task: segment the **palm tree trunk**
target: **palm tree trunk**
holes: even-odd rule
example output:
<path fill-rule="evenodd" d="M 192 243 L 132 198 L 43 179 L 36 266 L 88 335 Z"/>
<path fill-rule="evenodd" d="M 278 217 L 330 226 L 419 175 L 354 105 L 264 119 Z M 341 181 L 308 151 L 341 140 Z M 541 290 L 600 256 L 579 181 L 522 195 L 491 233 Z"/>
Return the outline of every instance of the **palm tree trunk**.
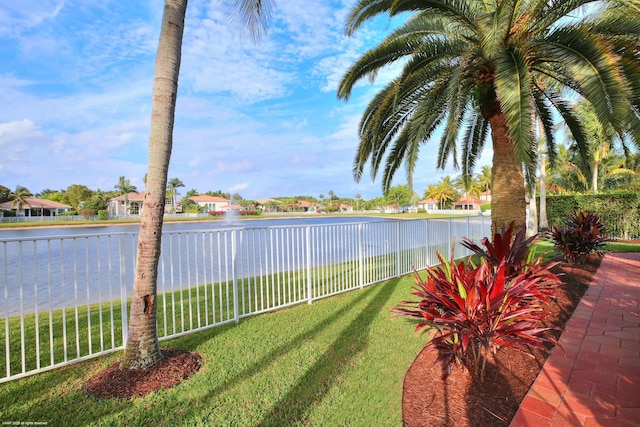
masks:
<path fill-rule="evenodd" d="M 516 230 L 526 227 L 526 210 L 524 178 L 521 164 L 517 161 L 512 142 L 508 134 L 504 113 L 497 111 L 489 117 L 493 147 L 492 186 L 492 234 L 506 228 L 513 222 Z"/>
<path fill-rule="evenodd" d="M 540 185 L 540 201 L 539 218 L 539 222 L 538 227 L 540 231 L 546 230 L 549 228 L 547 212 L 546 205 L 546 156 L 544 152 L 541 152 L 540 159 L 540 177 L 539 181 Z"/>
<path fill-rule="evenodd" d="M 149 162 L 146 189 L 140 227 L 136 265 L 127 342 L 121 364 L 121 368 L 144 369 L 154 365 L 162 359 L 158 343 L 156 320 L 157 275 L 160 252 L 163 217 L 165 204 L 167 177 L 172 145 L 173 129 L 181 54 L 181 49 L 187 0 L 165 0 L 165 5 L 155 67 L 149 147 Z"/>
<path fill-rule="evenodd" d="M 594 166 L 594 167 L 592 175 L 592 183 L 593 195 L 598 194 L 598 175 L 599 161 L 595 159 Z"/>

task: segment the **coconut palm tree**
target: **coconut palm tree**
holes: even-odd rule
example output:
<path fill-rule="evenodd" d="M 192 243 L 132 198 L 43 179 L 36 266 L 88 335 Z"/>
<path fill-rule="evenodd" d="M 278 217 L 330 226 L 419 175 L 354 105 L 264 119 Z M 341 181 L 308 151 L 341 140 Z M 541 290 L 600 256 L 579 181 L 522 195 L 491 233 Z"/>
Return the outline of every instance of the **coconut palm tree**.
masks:
<path fill-rule="evenodd" d="M 26 206 L 29 206 L 28 198 L 34 195 L 25 187 L 17 186 L 15 191 L 9 195 L 9 200 L 11 200 L 11 208 L 16 210 L 16 216 L 19 216 L 19 212 Z"/>
<path fill-rule="evenodd" d="M 444 209 L 444 203 L 447 201 L 453 200 L 456 194 L 455 187 L 452 181 L 450 176 L 446 176 L 440 179 L 442 180 L 435 186 L 437 191 L 434 198 L 439 201 L 440 205 L 440 209 Z"/>
<path fill-rule="evenodd" d="M 356 210 L 357 211 L 359 211 L 359 205 L 362 198 L 361 194 L 357 193 L 359 194 L 355 194 Z"/>
<path fill-rule="evenodd" d="M 177 190 L 180 187 L 185 187 L 184 183 L 178 178 L 173 178 L 168 181 L 167 188 L 169 195 L 171 198 L 172 208 L 172 212 L 175 213 L 176 207 L 176 195 L 179 194 Z"/>
<path fill-rule="evenodd" d="M 487 191 L 491 189 L 491 166 L 487 165 L 486 165 L 481 168 L 481 169 L 477 176 L 477 180 L 480 185 L 482 189 L 482 191 Z"/>
<path fill-rule="evenodd" d="M 131 184 L 129 179 L 126 179 L 125 176 L 120 176 L 118 183 L 114 187 L 119 193 L 119 194 L 124 196 L 125 206 L 125 214 L 128 215 L 129 213 L 129 201 L 128 197 L 129 193 L 137 191 L 137 187 Z"/>
<path fill-rule="evenodd" d="M 181 51 L 187 0 L 165 0 L 155 68 L 152 98 L 149 146 L 149 161 L 145 197 L 140 226 L 135 276 L 133 286 L 128 334 L 121 366 L 128 369 L 145 368 L 152 366 L 162 359 L 158 344 L 156 317 L 157 278 L 169 164 L 172 146 L 173 129 L 181 55 Z M 265 29 L 270 10 L 270 0 L 237 0 L 236 4 L 239 14 L 256 39 Z"/>
<path fill-rule="evenodd" d="M 352 34 L 363 24 L 379 14 L 410 14 L 406 21 L 377 46 L 367 52 L 346 72 L 338 88 L 338 97 L 348 100 L 356 83 L 365 78 L 374 78 L 381 69 L 397 63 L 403 66 L 399 74 L 372 98 L 360 122 L 360 141 L 354 164 L 354 177 L 359 181 L 368 162 L 374 178 L 383 164 L 382 188 L 388 188 L 396 171 L 404 164 L 411 183 L 420 148 L 442 128 L 437 166 L 443 169 L 450 157 L 458 168 L 457 145 L 461 146 L 462 174 L 471 175 L 477 158 L 490 134 L 493 151 L 492 174 L 492 228 L 503 228 L 513 221 L 519 228 L 525 225 L 525 192 L 523 170 L 532 178 L 536 163 L 536 149 L 531 118 L 540 116 L 551 161 L 555 153 L 553 116 L 558 115 L 569 127 L 584 158 L 587 152 L 584 132 L 567 94 L 583 98 L 593 105 L 599 121 L 612 126 L 619 133 L 630 132 L 640 142 L 640 62 L 638 58 L 640 24 L 638 0 L 489 0 L 430 0 L 421 2 L 406 0 L 360 0 L 350 13 L 346 26 L 347 34 Z M 594 13 L 587 15 L 584 6 L 592 6 Z"/>
<path fill-rule="evenodd" d="M 483 188 L 478 179 L 467 177 L 460 175 L 454 180 L 453 184 L 456 189 L 462 192 L 466 198 L 473 199 L 479 197 L 483 190 Z"/>

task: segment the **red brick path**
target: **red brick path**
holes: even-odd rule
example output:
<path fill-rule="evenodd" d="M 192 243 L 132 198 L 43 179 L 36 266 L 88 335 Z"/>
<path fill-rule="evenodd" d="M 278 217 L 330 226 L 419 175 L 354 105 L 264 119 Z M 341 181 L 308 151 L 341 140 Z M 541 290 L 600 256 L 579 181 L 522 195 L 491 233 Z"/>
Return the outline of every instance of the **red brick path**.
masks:
<path fill-rule="evenodd" d="M 640 253 L 606 254 L 589 288 L 576 309 L 560 339 L 561 347 L 555 348 L 525 398 L 510 427 L 608 426 L 623 427 L 640 426 Z"/>

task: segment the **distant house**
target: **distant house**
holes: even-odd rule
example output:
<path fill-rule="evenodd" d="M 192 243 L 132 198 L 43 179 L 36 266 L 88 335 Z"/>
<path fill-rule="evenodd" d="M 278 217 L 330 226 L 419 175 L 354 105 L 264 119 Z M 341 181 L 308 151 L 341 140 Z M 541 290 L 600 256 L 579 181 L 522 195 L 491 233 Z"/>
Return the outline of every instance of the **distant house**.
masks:
<path fill-rule="evenodd" d="M 312 203 L 307 201 L 302 200 L 294 206 L 294 209 L 310 213 L 317 213 L 321 211 L 324 206 L 316 203 Z"/>
<path fill-rule="evenodd" d="M 353 206 L 345 204 L 340 204 L 339 209 L 340 212 L 353 212 Z"/>
<path fill-rule="evenodd" d="M 480 210 L 480 206 L 487 201 L 476 199 L 471 199 L 463 198 L 453 203 L 453 210 Z"/>
<path fill-rule="evenodd" d="M 16 216 L 55 216 L 73 209 L 71 206 L 45 199 L 33 198 L 25 198 L 26 203 L 21 206 L 20 210 L 18 210 L 13 201 L 4 202 L 0 204 L 0 209 L 8 211 L 16 211 Z"/>
<path fill-rule="evenodd" d="M 256 200 L 257 204 L 257 208 L 265 212 L 281 212 L 284 202 L 274 199 L 268 198 L 260 199 Z"/>
<path fill-rule="evenodd" d="M 420 209 L 427 211 L 435 210 L 439 209 L 439 204 L 438 200 L 430 198 L 429 198 L 422 200 L 417 203 L 417 208 Z"/>
<path fill-rule="evenodd" d="M 382 213 L 390 213 L 394 214 L 399 212 L 398 205 L 393 203 L 382 207 L 381 210 Z"/>
<path fill-rule="evenodd" d="M 202 195 L 188 197 L 189 199 L 196 203 L 201 207 L 205 209 L 210 212 L 223 211 L 229 210 L 231 206 L 229 200 L 225 198 L 217 196 Z M 241 208 L 233 206 L 234 209 L 239 209 Z"/>
<path fill-rule="evenodd" d="M 121 195 L 111 199 L 108 202 L 108 211 L 110 217 L 115 217 L 131 215 L 138 215 L 141 213 L 144 200 L 145 192 L 132 192 L 127 194 L 127 198 L 125 200 L 125 195 Z M 126 200 L 128 200 L 128 208 L 129 212 L 127 212 Z M 169 199 L 169 206 L 171 202 Z"/>
<path fill-rule="evenodd" d="M 485 203 L 491 203 L 492 198 L 491 195 L 491 190 L 487 190 L 481 193 L 479 199 L 481 200 Z"/>

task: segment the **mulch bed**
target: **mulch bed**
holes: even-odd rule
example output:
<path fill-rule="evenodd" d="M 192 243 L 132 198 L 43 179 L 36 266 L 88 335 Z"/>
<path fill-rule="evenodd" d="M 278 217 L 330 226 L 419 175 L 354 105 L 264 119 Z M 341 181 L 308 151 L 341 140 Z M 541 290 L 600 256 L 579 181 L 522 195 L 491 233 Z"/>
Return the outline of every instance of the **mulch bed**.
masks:
<path fill-rule="evenodd" d="M 162 349 L 163 359 L 153 366 L 147 369 L 120 369 L 119 362 L 115 363 L 99 373 L 88 381 L 85 388 L 88 393 L 96 398 L 130 398 L 136 396 L 143 396 L 151 392 L 174 386 L 186 379 L 198 370 L 203 362 L 200 354 L 180 350 Z"/>
<path fill-rule="evenodd" d="M 509 348 L 501 348 L 492 361 L 488 361 L 484 381 L 474 380 L 470 374 L 461 369 L 455 370 L 445 381 L 441 380 L 441 367 L 434 365 L 437 353 L 425 349 L 416 358 L 406 374 L 403 389 L 403 422 L 406 427 L 429 426 L 447 426 L 452 427 L 485 426 L 489 427 L 508 426 L 517 411 L 519 406 L 541 369 L 551 350 L 532 349 L 528 354 Z M 562 328 L 570 317 L 589 285 L 601 259 L 589 259 L 586 264 L 575 265 L 563 263 L 553 268 L 553 272 L 558 275 L 563 283 L 557 293 L 557 301 L 546 306 L 549 314 L 545 320 L 545 326 L 554 326 Z"/>

